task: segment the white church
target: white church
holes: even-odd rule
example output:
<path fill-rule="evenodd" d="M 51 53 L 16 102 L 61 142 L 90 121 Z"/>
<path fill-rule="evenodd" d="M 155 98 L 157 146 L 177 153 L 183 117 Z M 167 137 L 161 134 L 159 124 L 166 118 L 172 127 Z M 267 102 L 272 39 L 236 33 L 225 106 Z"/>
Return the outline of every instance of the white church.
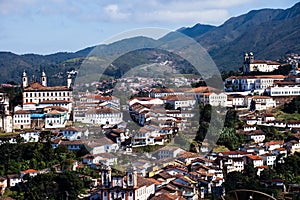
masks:
<path fill-rule="evenodd" d="M 280 65 L 280 63 L 274 61 L 266 60 L 256 60 L 254 59 L 254 55 L 251 51 L 248 55 L 248 53 L 245 53 L 244 58 L 243 72 L 246 73 L 259 71 L 260 72 L 271 72 L 277 69 Z"/>
<path fill-rule="evenodd" d="M 73 90 L 72 87 L 72 78 L 70 74 L 68 75 L 67 80 L 66 86 L 53 86 L 51 87 L 47 85 L 47 77 L 44 71 L 41 74 L 40 82 L 36 81 L 31 81 L 29 84 L 27 74 L 24 70 L 22 77 L 22 105 L 14 107 L 13 120 L 13 128 L 14 130 L 30 128 L 43 128 L 47 129 L 64 128 L 72 115 Z"/>

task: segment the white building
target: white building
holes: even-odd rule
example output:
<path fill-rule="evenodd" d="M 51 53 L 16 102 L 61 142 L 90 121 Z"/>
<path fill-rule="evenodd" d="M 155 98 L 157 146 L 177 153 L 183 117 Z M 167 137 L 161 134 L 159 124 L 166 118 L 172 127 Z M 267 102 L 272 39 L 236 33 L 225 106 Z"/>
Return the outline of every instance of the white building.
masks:
<path fill-rule="evenodd" d="M 161 98 L 165 96 L 172 95 L 184 95 L 184 91 L 182 91 L 177 88 L 153 88 L 150 92 L 150 97 L 155 98 Z"/>
<path fill-rule="evenodd" d="M 60 86 L 48 87 L 47 84 L 47 78 L 45 73 L 43 71 L 42 74 L 41 79 L 41 83 L 35 82 L 28 84 L 28 80 L 26 72 L 23 72 L 22 80 L 23 92 L 23 104 L 26 103 L 32 102 L 37 104 L 43 101 L 50 100 L 59 100 L 72 101 L 73 97 L 71 85 L 71 76 L 68 76 L 67 82 L 67 86 Z"/>
<path fill-rule="evenodd" d="M 117 163 L 117 157 L 110 153 L 102 153 L 98 154 L 88 154 L 83 157 L 83 163 L 88 165 L 97 164 L 101 163 L 107 165 L 112 165 Z"/>
<path fill-rule="evenodd" d="M 275 164 L 276 159 L 276 155 L 271 153 L 267 153 L 260 156 L 263 158 L 264 162 L 265 165 L 270 166 L 274 166 Z"/>
<path fill-rule="evenodd" d="M 166 146 L 161 148 L 157 151 L 158 159 L 167 158 L 174 158 L 178 156 L 181 152 L 186 151 L 178 147 L 174 146 Z"/>
<path fill-rule="evenodd" d="M 274 61 L 258 60 L 254 60 L 254 55 L 251 51 L 248 55 L 248 53 L 245 53 L 244 57 L 244 61 L 243 72 L 246 73 L 258 71 L 261 72 L 271 72 L 277 69 L 280 65 L 280 63 Z"/>
<path fill-rule="evenodd" d="M 106 153 L 115 152 L 119 149 L 119 145 L 106 137 L 101 137 L 103 138 L 91 139 L 83 140 L 83 142 L 88 151 L 92 154 L 97 154 Z"/>
<path fill-rule="evenodd" d="M 39 132 L 33 130 L 31 131 L 26 131 L 20 134 L 20 138 L 21 136 L 24 140 L 24 142 L 38 142 L 39 140 L 39 134 L 40 136 Z"/>
<path fill-rule="evenodd" d="M 68 118 L 68 113 L 66 111 L 52 110 L 45 114 L 45 128 L 48 129 L 64 128 L 66 125 L 67 121 L 69 117 Z"/>
<path fill-rule="evenodd" d="M 259 130 L 255 130 L 253 131 L 245 132 L 244 134 L 246 135 L 247 139 L 247 140 L 251 140 L 255 143 L 262 143 L 265 139 L 265 133 L 263 131 Z"/>
<path fill-rule="evenodd" d="M 19 129 L 17 130 L 23 129 L 27 129 L 31 128 L 31 121 L 30 112 L 25 110 L 18 110 L 14 112 L 13 117 L 13 128 L 14 130 Z"/>
<path fill-rule="evenodd" d="M 261 166 L 265 165 L 264 164 L 263 160 L 261 156 L 253 155 L 248 155 L 247 158 L 248 163 L 250 164 L 255 168 Z"/>
<path fill-rule="evenodd" d="M 206 93 L 206 95 L 204 96 L 208 97 L 208 101 L 211 106 L 220 106 L 225 107 L 227 102 L 227 95 L 224 93 L 217 94 L 215 93 Z"/>
<path fill-rule="evenodd" d="M 266 110 L 271 108 L 275 108 L 276 106 L 276 102 L 272 97 L 266 96 L 252 96 L 248 98 L 248 108 L 250 108 L 251 102 L 252 101 L 256 102 L 255 103 L 255 110 Z"/>
<path fill-rule="evenodd" d="M 89 123 L 93 124 L 104 125 L 108 124 L 113 125 L 121 123 L 123 119 L 123 113 L 120 111 L 116 109 L 109 107 L 95 107 L 97 108 L 90 109 L 85 113 L 85 117 L 83 123 Z"/>
<path fill-rule="evenodd" d="M 82 132 L 78 131 L 78 129 L 74 127 L 66 127 L 68 128 L 61 129 L 60 132 L 63 136 L 65 139 L 72 140 L 77 140 L 81 138 L 82 136 Z"/>
<path fill-rule="evenodd" d="M 296 96 L 300 95 L 300 86 L 298 85 L 284 86 L 280 86 L 276 85 L 278 86 L 271 87 L 266 90 L 266 92 L 270 94 L 270 96 Z"/>
<path fill-rule="evenodd" d="M 196 101 L 194 97 L 193 96 L 175 95 L 170 95 L 160 98 L 165 102 L 163 103 L 168 103 L 173 106 L 174 109 L 182 108 L 183 109 L 191 109 L 195 107 Z"/>
<path fill-rule="evenodd" d="M 245 91 L 260 90 L 264 90 L 269 87 L 274 86 L 274 81 L 284 80 L 285 76 L 281 75 L 258 75 L 256 76 L 232 76 L 226 79 L 225 82 L 225 90 L 228 91 Z"/>
<path fill-rule="evenodd" d="M 225 106 L 230 107 L 236 108 L 243 107 L 247 107 L 248 104 L 247 99 L 244 95 L 238 94 L 228 94 L 227 97 L 227 105 Z"/>
<path fill-rule="evenodd" d="M 22 179 L 19 174 L 9 174 L 8 176 L 7 174 L 8 182 L 8 187 L 13 187 L 17 185 L 17 184 L 22 182 Z"/>

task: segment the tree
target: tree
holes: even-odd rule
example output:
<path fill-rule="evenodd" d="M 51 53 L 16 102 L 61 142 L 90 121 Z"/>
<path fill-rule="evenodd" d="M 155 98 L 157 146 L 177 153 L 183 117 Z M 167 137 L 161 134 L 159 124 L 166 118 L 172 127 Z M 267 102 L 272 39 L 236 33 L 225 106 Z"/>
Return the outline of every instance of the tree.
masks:
<path fill-rule="evenodd" d="M 226 175 L 225 179 L 224 188 L 225 186 L 225 191 L 227 192 L 241 188 L 241 183 L 243 183 L 244 177 L 242 173 L 241 172 L 233 171 L 235 172 L 231 172 Z"/>
<path fill-rule="evenodd" d="M 224 123 L 224 127 L 233 128 L 235 128 L 236 123 L 239 121 L 237 113 L 237 111 L 233 109 L 228 109 L 226 113 L 225 121 Z"/>
<path fill-rule="evenodd" d="M 234 128 L 230 128 L 224 127 L 223 130 L 222 130 L 218 141 L 217 144 L 222 145 L 223 145 L 228 148 L 228 149 L 233 150 L 237 149 L 244 141 L 241 141 L 241 138 L 235 133 L 235 129 Z"/>
<path fill-rule="evenodd" d="M 256 102 L 252 99 L 250 103 L 250 111 L 252 112 L 256 110 Z"/>
<path fill-rule="evenodd" d="M 174 106 L 171 104 L 167 102 L 167 104 L 166 102 L 164 106 L 166 110 L 174 110 Z"/>

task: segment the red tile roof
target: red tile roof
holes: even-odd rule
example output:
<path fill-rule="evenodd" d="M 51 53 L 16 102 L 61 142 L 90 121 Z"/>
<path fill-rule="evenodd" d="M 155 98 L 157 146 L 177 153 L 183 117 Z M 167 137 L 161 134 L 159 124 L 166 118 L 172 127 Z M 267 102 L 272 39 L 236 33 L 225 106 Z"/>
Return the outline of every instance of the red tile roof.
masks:
<path fill-rule="evenodd" d="M 69 90 L 69 91 L 73 89 L 66 87 L 68 86 L 60 86 L 48 87 L 44 86 L 37 82 L 33 82 L 35 83 L 32 83 L 28 86 L 25 88 L 24 87 L 24 92 L 31 91 L 64 91 Z"/>

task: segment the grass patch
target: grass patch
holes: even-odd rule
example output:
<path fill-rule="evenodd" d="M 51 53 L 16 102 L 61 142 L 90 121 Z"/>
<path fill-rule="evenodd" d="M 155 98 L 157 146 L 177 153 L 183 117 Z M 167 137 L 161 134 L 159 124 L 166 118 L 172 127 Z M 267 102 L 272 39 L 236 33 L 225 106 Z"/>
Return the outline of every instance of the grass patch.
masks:
<path fill-rule="evenodd" d="M 213 152 L 217 153 L 222 152 L 229 152 L 230 151 L 227 147 L 223 146 L 217 146 L 213 148 Z"/>
<path fill-rule="evenodd" d="M 300 115 L 299 113 L 295 113 L 291 114 L 285 113 L 283 111 L 279 111 L 275 113 L 275 116 L 276 120 L 280 120 L 293 121 L 300 120 Z"/>
<path fill-rule="evenodd" d="M 0 132 L 0 137 L 5 137 L 15 135 L 19 135 L 19 133 L 11 133 L 13 132 L 8 133 L 4 133 Z"/>

